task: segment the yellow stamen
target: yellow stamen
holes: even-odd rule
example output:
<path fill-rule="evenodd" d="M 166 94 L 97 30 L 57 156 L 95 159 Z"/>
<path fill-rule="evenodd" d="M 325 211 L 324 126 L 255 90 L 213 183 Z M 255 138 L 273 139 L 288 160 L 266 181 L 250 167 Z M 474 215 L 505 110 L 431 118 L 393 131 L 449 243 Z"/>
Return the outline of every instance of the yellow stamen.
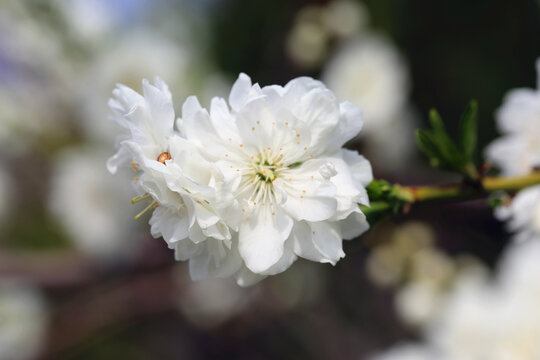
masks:
<path fill-rule="evenodd" d="M 140 196 L 140 195 L 135 197 L 131 199 L 131 203 L 134 204 L 146 199 L 150 197 L 151 195 L 148 193 L 144 194 L 146 195 Z"/>
<path fill-rule="evenodd" d="M 142 216 L 149 210 L 155 207 L 158 207 L 155 205 L 158 205 L 157 201 L 152 201 L 149 205 L 133 218 L 136 220 L 137 220 Z"/>

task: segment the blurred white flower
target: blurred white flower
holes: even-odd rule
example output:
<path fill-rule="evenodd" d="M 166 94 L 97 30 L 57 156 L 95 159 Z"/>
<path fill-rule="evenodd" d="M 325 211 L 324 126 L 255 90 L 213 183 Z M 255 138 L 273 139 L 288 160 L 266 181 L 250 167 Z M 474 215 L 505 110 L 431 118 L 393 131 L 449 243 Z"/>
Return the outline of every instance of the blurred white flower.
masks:
<path fill-rule="evenodd" d="M 507 229 L 514 234 L 513 239 L 518 242 L 533 240 L 540 240 L 540 186 L 537 185 L 520 191 L 512 200 L 509 204 L 499 206 L 495 210 L 495 214 L 496 218 L 503 221 L 507 221 Z"/>
<path fill-rule="evenodd" d="M 333 94 L 321 83 L 310 78 L 297 78 L 283 87 L 275 85 L 261 88 L 242 73 L 232 88 L 229 98 L 230 109 L 224 98 L 213 98 L 209 112 L 201 106 L 195 97 L 188 98 L 183 106 L 181 119 L 177 121 L 178 132 L 173 128 L 174 114 L 171 96 L 165 84 L 157 78 L 155 86 L 143 81 L 144 97 L 124 86 L 118 86 L 110 103 L 118 122 L 128 133 L 121 137 L 117 154 L 109 162 L 109 169 L 114 172 L 119 165 L 126 165 L 133 161 L 143 173 L 140 177 L 141 199 L 153 198 L 147 210 L 157 206 L 150 221 L 153 236 L 163 236 L 180 261 L 190 259 L 190 273 L 195 280 L 208 276 L 229 276 L 235 273 L 239 284 L 245 285 L 285 270 L 300 256 L 315 261 L 335 264 L 343 256 L 342 239 L 353 239 L 369 227 L 365 218 L 358 207 L 358 203 L 369 204 L 365 187 L 373 178 L 368 160 L 354 152 L 340 148 L 344 142 L 357 134 L 362 124 L 359 108 L 350 103 L 338 103 Z"/>
<path fill-rule="evenodd" d="M 161 34 L 142 29 L 132 31 L 126 36 L 122 36 L 111 43 L 107 43 L 101 50 L 80 80 L 81 93 L 79 95 L 81 104 L 83 125 L 88 135 L 99 141 L 110 141 L 114 140 L 117 128 L 107 119 L 109 113 L 106 103 L 111 88 L 120 83 L 135 89 L 140 89 L 140 78 L 151 78 L 157 75 L 170 81 L 176 94 L 181 97 L 185 96 L 188 88 L 187 79 L 189 73 L 188 68 L 192 54 L 190 49 L 169 39 Z"/>
<path fill-rule="evenodd" d="M 417 326 L 425 323 L 431 319 L 437 312 L 440 304 L 441 290 L 436 284 L 430 283 L 413 281 L 400 289 L 396 295 L 396 300 L 395 298 L 397 312 L 404 319 L 406 323 Z"/>
<path fill-rule="evenodd" d="M 424 327 L 425 345 L 420 345 L 434 350 L 445 359 L 474 360 L 482 359 L 499 360 L 537 360 L 540 355 L 540 314 L 537 309 L 540 298 L 540 242 L 527 242 L 519 244 L 513 244 L 508 248 L 499 265 L 496 278 L 491 279 L 483 268 L 477 266 L 461 272 L 449 292 L 440 303 L 438 314 Z"/>
<path fill-rule="evenodd" d="M 130 200 L 130 189 L 126 187 L 127 177 L 110 177 L 104 164 L 107 157 L 100 149 L 89 147 L 78 148 L 66 149 L 56 160 L 55 171 L 51 180 L 51 187 L 49 197 L 49 208 L 80 251 L 105 259 L 128 254 L 135 248 L 137 241 L 135 234 L 135 227 L 136 223 L 133 219 L 133 209 L 126 208 Z"/>
<path fill-rule="evenodd" d="M 15 282 L 11 282 L 5 279 L 0 282 L 0 358 L 4 360 L 28 360 L 34 358 L 39 352 L 44 342 L 48 322 L 46 306 L 42 295 L 34 288 Z"/>
<path fill-rule="evenodd" d="M 497 112 L 497 121 L 499 128 L 503 135 L 491 143 L 486 150 L 486 158 L 499 167 L 504 175 L 523 175 L 528 173 L 535 167 L 540 165 L 540 90 L 523 88 L 510 91 L 506 96 L 502 106 Z M 499 206 L 495 211 L 495 216 L 500 220 L 507 220 L 508 231 L 515 232 L 514 238 L 517 242 L 540 238 L 540 186 L 535 186 L 519 192 L 509 204 Z M 537 72 L 540 79 L 540 59 L 536 61 Z"/>
<path fill-rule="evenodd" d="M 540 242 L 528 242 L 520 244 L 512 244 L 503 258 L 499 266 L 499 271 L 498 284 L 507 294 L 506 296 L 510 298 L 516 298 L 527 303 L 530 302 L 529 306 L 534 306 L 533 303 L 540 301 L 540 263 L 538 257 L 540 253 Z"/>
<path fill-rule="evenodd" d="M 329 40 L 331 35 L 323 21 L 323 8 L 316 5 L 311 5 L 302 9 L 297 16 L 295 24 L 287 36 L 286 45 L 286 49 L 289 56 L 296 64 L 306 68 L 311 68 L 320 64 L 326 56 L 328 51 Z"/>
<path fill-rule="evenodd" d="M 347 43 L 327 64 L 322 76 L 323 80 L 336 95 L 339 100 L 347 99 L 360 106 L 364 112 L 365 130 L 364 134 L 369 137 L 374 132 L 381 132 L 386 133 L 394 120 L 405 121 L 402 117 L 409 93 L 409 82 L 406 64 L 395 48 L 387 41 L 381 37 L 372 35 L 363 37 Z M 387 138 L 388 143 L 394 141 Z"/>
<path fill-rule="evenodd" d="M 28 149 L 30 144 L 50 138 L 60 137 L 66 129 L 63 125 L 67 84 L 65 80 L 72 72 L 71 64 L 64 57 L 61 40 L 50 28 L 32 18 L 24 2 L 6 0 L 0 7 L 0 83 L 0 145 L 3 152 L 19 153 Z"/>
<path fill-rule="evenodd" d="M 298 65 L 305 68 L 312 68 L 319 65 L 326 59 L 332 40 L 341 40 L 349 38 L 360 33 L 368 23 L 369 14 L 365 6 L 355 1 L 347 0 L 335 0 L 323 6 L 311 4 L 306 6 L 300 10 L 296 16 L 294 25 L 287 36 L 286 47 L 287 52 L 290 58 Z"/>
<path fill-rule="evenodd" d="M 489 145 L 486 151 L 486 157 L 501 169 L 504 174 L 509 175 L 517 175 L 529 173 L 533 167 L 540 165 L 540 91 L 536 89 L 521 88 L 512 90 L 506 95 L 501 108 L 497 111 L 496 118 L 499 129 L 503 135 L 501 138 L 497 139 Z M 540 78 L 540 58 L 536 64 L 538 75 Z"/>
<path fill-rule="evenodd" d="M 415 221 L 410 221 L 394 229 L 390 228 L 390 232 L 383 236 L 388 240 L 374 248 L 366 262 L 366 270 L 371 281 L 382 287 L 395 286 L 411 277 L 421 280 L 425 278 L 414 261 L 420 259 L 430 258 L 430 256 L 417 256 L 426 250 L 428 254 L 441 254 L 432 247 L 435 240 L 435 235 L 432 228 L 428 225 L 424 223 Z"/>
<path fill-rule="evenodd" d="M 0 9 L 0 42 L 1 56 L 10 58 L 23 67 L 44 68 L 54 71 L 55 67 L 60 72 L 60 67 L 58 62 L 63 62 L 60 55 L 62 52 L 62 41 L 52 29 L 44 23 L 39 21 L 29 9 L 28 2 L 13 0 L 4 0 Z"/>
<path fill-rule="evenodd" d="M 113 11 L 111 4 L 101 0 L 95 0 L 91 1 L 83 0 L 57 0 L 52 3 L 58 10 L 62 16 L 62 18 L 67 24 L 70 31 L 70 35 L 84 41 L 99 41 L 105 35 L 110 32 L 117 20 Z"/>
<path fill-rule="evenodd" d="M 492 283 L 487 282 L 487 278 L 477 278 L 475 282 L 464 278 L 450 296 L 439 320 L 432 325 L 430 337 L 450 358 L 463 359 L 513 359 L 518 360 L 537 359 L 540 355 L 540 317 L 536 310 L 540 295 L 540 287 L 535 284 L 540 283 L 540 267 L 537 260 L 540 255 L 540 243 L 530 242 L 522 244 L 514 244 L 508 250 L 499 268 L 498 278 Z"/>

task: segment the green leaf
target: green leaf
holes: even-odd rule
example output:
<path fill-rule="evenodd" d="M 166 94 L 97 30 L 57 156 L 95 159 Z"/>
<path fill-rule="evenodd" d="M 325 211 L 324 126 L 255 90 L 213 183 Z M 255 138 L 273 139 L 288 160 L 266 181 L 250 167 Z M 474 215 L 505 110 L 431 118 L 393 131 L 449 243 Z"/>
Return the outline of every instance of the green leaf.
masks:
<path fill-rule="evenodd" d="M 438 149 L 436 143 L 432 139 L 432 138 L 428 132 L 420 129 L 415 130 L 415 136 L 417 144 L 421 151 L 431 159 L 435 158 L 439 159 L 441 155 Z"/>
<path fill-rule="evenodd" d="M 446 134 L 446 130 L 443 122 L 441 117 L 437 111 L 436 109 L 431 109 L 429 113 L 429 120 L 432 127 L 436 136 L 438 137 L 442 134 Z"/>
<path fill-rule="evenodd" d="M 456 169 L 462 168 L 466 162 L 464 157 L 460 150 L 448 134 L 444 126 L 442 119 L 436 110 L 432 109 L 430 112 L 430 122 L 433 128 L 432 135 L 435 143 L 441 154 L 440 160 L 448 165 Z"/>
<path fill-rule="evenodd" d="M 477 141 L 477 114 L 478 108 L 476 100 L 472 100 L 469 104 L 462 117 L 460 124 L 460 146 L 466 160 L 474 163 L 474 156 L 476 151 Z"/>

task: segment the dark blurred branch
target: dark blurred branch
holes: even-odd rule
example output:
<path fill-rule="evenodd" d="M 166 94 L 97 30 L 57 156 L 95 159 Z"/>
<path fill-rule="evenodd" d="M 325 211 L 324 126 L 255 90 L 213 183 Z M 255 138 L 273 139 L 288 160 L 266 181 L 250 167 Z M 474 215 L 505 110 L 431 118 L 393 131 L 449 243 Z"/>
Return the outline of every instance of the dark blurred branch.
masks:
<path fill-rule="evenodd" d="M 0 253 L 0 277 L 4 278 L 9 277 L 15 277 L 41 286 L 50 287 L 67 286 L 81 283 L 90 279 L 97 271 L 97 267 L 92 260 L 77 253 L 73 252 L 43 253 L 25 253 L 13 252 L 2 250 Z"/>
<path fill-rule="evenodd" d="M 165 312 L 176 308 L 178 299 L 177 288 L 174 283 L 173 268 L 141 274 L 132 279 L 110 282 L 93 288 L 80 294 L 75 298 L 57 308 L 53 315 L 48 345 L 41 359 L 56 359 L 71 352 L 76 351 L 77 347 L 84 343 L 90 338 L 111 327 L 143 317 Z"/>

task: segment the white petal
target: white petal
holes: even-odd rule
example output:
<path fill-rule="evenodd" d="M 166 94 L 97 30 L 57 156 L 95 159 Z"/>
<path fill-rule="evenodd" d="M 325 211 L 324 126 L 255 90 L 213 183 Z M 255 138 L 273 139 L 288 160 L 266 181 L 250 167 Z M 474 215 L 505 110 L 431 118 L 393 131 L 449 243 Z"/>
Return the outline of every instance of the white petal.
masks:
<path fill-rule="evenodd" d="M 330 180 L 334 185 L 337 190 L 335 197 L 337 201 L 337 208 L 333 220 L 340 220 L 345 218 L 352 212 L 358 210 L 358 203 L 369 205 L 369 200 L 365 188 L 351 175 L 351 171 L 356 168 L 350 168 L 346 162 L 341 158 L 342 154 L 341 151 L 330 157 L 320 159 L 324 161 L 332 162 L 337 170 L 337 175 L 333 176 Z M 363 171 L 366 169 L 362 168 L 360 169 Z M 359 164 L 362 165 L 361 161 Z"/>
<path fill-rule="evenodd" d="M 337 207 L 337 200 L 332 196 L 335 196 L 335 186 L 329 182 L 324 182 L 317 187 L 310 191 L 308 186 L 306 186 L 307 189 L 305 193 L 301 189 L 287 190 L 287 199 L 283 207 L 288 214 L 296 220 L 319 221 L 327 220 L 335 214 Z"/>
<path fill-rule="evenodd" d="M 117 84 L 117 87 L 113 90 L 113 94 L 117 101 L 115 109 L 119 110 L 121 107 L 123 110 L 122 116 L 132 111 L 133 108 L 142 104 L 144 100 L 142 96 L 132 89 L 126 86 L 121 84 Z"/>
<path fill-rule="evenodd" d="M 295 222 L 293 229 L 292 228 L 291 238 L 293 242 L 293 249 L 295 254 L 301 257 L 312 261 L 319 262 L 324 262 L 325 257 L 315 246 L 312 237 L 312 231 L 308 223 L 304 221 Z"/>
<path fill-rule="evenodd" d="M 211 121 L 214 127 L 222 139 L 231 139 L 235 143 L 239 143 L 239 137 L 234 118 L 231 114 L 226 102 L 223 98 L 214 97 L 211 101 L 210 114 Z"/>
<path fill-rule="evenodd" d="M 143 92 L 147 107 L 157 133 L 160 138 L 164 139 L 169 136 L 172 135 L 175 117 L 171 95 L 167 87 L 163 88 L 163 83 L 160 83 L 162 89 L 150 84 L 145 78 L 143 81 Z"/>
<path fill-rule="evenodd" d="M 188 236 L 188 231 L 189 223 L 187 213 L 183 207 L 180 211 L 178 211 L 161 206 L 155 209 L 149 221 L 152 235 L 156 238 L 162 236 L 169 245 L 184 239 Z"/>
<path fill-rule="evenodd" d="M 230 249 L 226 247 L 224 242 L 219 240 L 209 240 L 202 244 L 201 243 L 199 253 L 191 257 L 189 265 L 190 270 L 190 274 L 193 280 L 199 280 L 207 276 L 216 277 L 227 277 L 233 275 L 239 269 L 242 264 L 236 245 Z"/>
<path fill-rule="evenodd" d="M 287 199 L 283 206 L 286 212 L 296 220 L 320 221 L 328 219 L 335 214 L 337 207 L 337 202 L 335 198 L 336 192 L 336 188 L 332 182 L 323 179 L 319 172 L 320 168 L 325 165 L 328 161 L 317 159 L 307 161 L 300 166 L 290 170 L 290 180 L 277 179 L 274 183 L 274 187 L 282 190 L 287 193 Z"/>
<path fill-rule="evenodd" d="M 339 226 L 336 222 L 311 222 L 309 225 L 311 229 L 313 242 L 316 249 L 320 251 L 324 256 L 324 260 L 321 262 L 328 262 L 334 265 L 338 261 L 345 256 L 345 254 L 342 249 L 342 238 Z"/>
<path fill-rule="evenodd" d="M 250 77 L 244 73 L 241 73 L 236 81 L 233 85 L 229 98 L 229 103 L 234 110 L 237 111 L 245 105 L 249 98 L 252 85 Z"/>
<path fill-rule="evenodd" d="M 265 275 L 275 275 L 282 272 L 286 270 L 296 261 L 297 257 L 294 252 L 293 247 L 293 242 L 291 238 L 285 242 L 283 254 L 280 260 L 263 273 Z"/>
<path fill-rule="evenodd" d="M 236 125 L 243 142 L 243 145 L 249 145 L 253 148 L 259 151 L 273 145 L 273 124 L 277 118 L 274 114 L 273 110 L 265 98 L 261 98 L 252 101 L 241 108 L 236 116 Z"/>
<path fill-rule="evenodd" d="M 342 149 L 342 153 L 343 159 L 349 167 L 351 176 L 355 182 L 355 185 L 359 188 L 366 187 L 373 179 L 373 174 L 371 165 L 369 161 L 363 156 L 354 151 L 346 149 Z"/>
<path fill-rule="evenodd" d="M 321 82 L 310 77 L 300 77 L 292 80 L 287 83 L 284 88 L 283 94 L 283 98 L 284 106 L 291 108 L 295 106 L 299 103 L 301 98 L 306 95 L 310 91 L 315 89 L 326 90 L 325 85 Z"/>
<path fill-rule="evenodd" d="M 244 221 L 241 225 L 239 231 L 239 251 L 248 268 L 255 273 L 261 273 L 267 270 L 279 261 L 283 254 L 283 245 L 285 241 L 289 236 L 293 223 L 292 219 L 281 211 L 276 211 L 274 216 L 271 214 L 271 210 L 267 208 L 261 208 L 252 214 L 249 219 Z"/>
<path fill-rule="evenodd" d="M 196 221 L 190 228 L 189 231 L 189 237 L 194 243 L 198 244 L 203 242 L 208 239 L 207 238 L 207 237 L 203 232 L 201 228 Z"/>
<path fill-rule="evenodd" d="M 224 154 L 228 152 L 227 148 L 224 147 L 223 141 L 214 126 L 207 111 L 204 109 L 195 110 L 199 107 L 193 102 L 189 105 L 187 100 L 184 105 L 187 109 L 186 112 L 189 116 L 185 116 L 181 119 L 178 119 L 177 124 L 178 128 L 187 141 L 198 148 L 201 153 L 210 160 L 214 160 L 222 159 Z"/>
<path fill-rule="evenodd" d="M 299 103 L 293 109 L 293 113 L 297 118 L 308 126 L 312 135 L 311 143 L 309 147 L 311 152 L 317 152 L 322 152 L 328 143 L 327 139 L 330 133 L 333 132 L 340 118 L 340 113 L 338 104 L 333 94 L 328 90 L 316 89 L 311 91 L 301 98 Z M 320 148 L 320 151 L 315 150 Z"/>
<path fill-rule="evenodd" d="M 231 276 L 239 270 L 243 265 L 242 260 L 238 251 L 238 244 L 232 246 L 231 250 L 227 250 L 227 255 L 220 260 L 219 266 L 215 266 L 209 273 L 210 276 L 215 277 L 223 278 Z"/>
<path fill-rule="evenodd" d="M 117 153 L 108 159 L 107 164 L 107 168 L 110 173 L 115 174 L 120 166 L 125 166 L 130 164 L 132 158 L 132 154 L 131 153 L 127 148 L 122 146 L 123 147 L 120 147 Z"/>
<path fill-rule="evenodd" d="M 334 265 L 341 258 L 345 256 L 342 247 L 342 237 L 339 224 L 335 222 L 296 222 L 291 235 L 294 252 L 299 256 L 309 260 L 324 263 L 330 263 Z"/>
<path fill-rule="evenodd" d="M 339 222 L 341 228 L 341 232 L 344 239 L 347 240 L 353 239 L 359 236 L 368 230 L 370 226 L 366 219 L 365 215 L 359 211 L 351 213 L 347 218 Z"/>
<path fill-rule="evenodd" d="M 328 138 L 329 143 L 333 144 L 335 148 L 339 148 L 345 143 L 358 135 L 363 125 L 363 121 L 362 110 L 356 105 L 350 102 L 344 102 L 340 104 L 340 119 L 336 128 L 332 135 Z"/>
<path fill-rule="evenodd" d="M 198 112 L 202 110 L 202 108 L 196 96 L 189 96 L 185 101 L 182 107 L 182 118 L 188 118 L 192 117 Z"/>

